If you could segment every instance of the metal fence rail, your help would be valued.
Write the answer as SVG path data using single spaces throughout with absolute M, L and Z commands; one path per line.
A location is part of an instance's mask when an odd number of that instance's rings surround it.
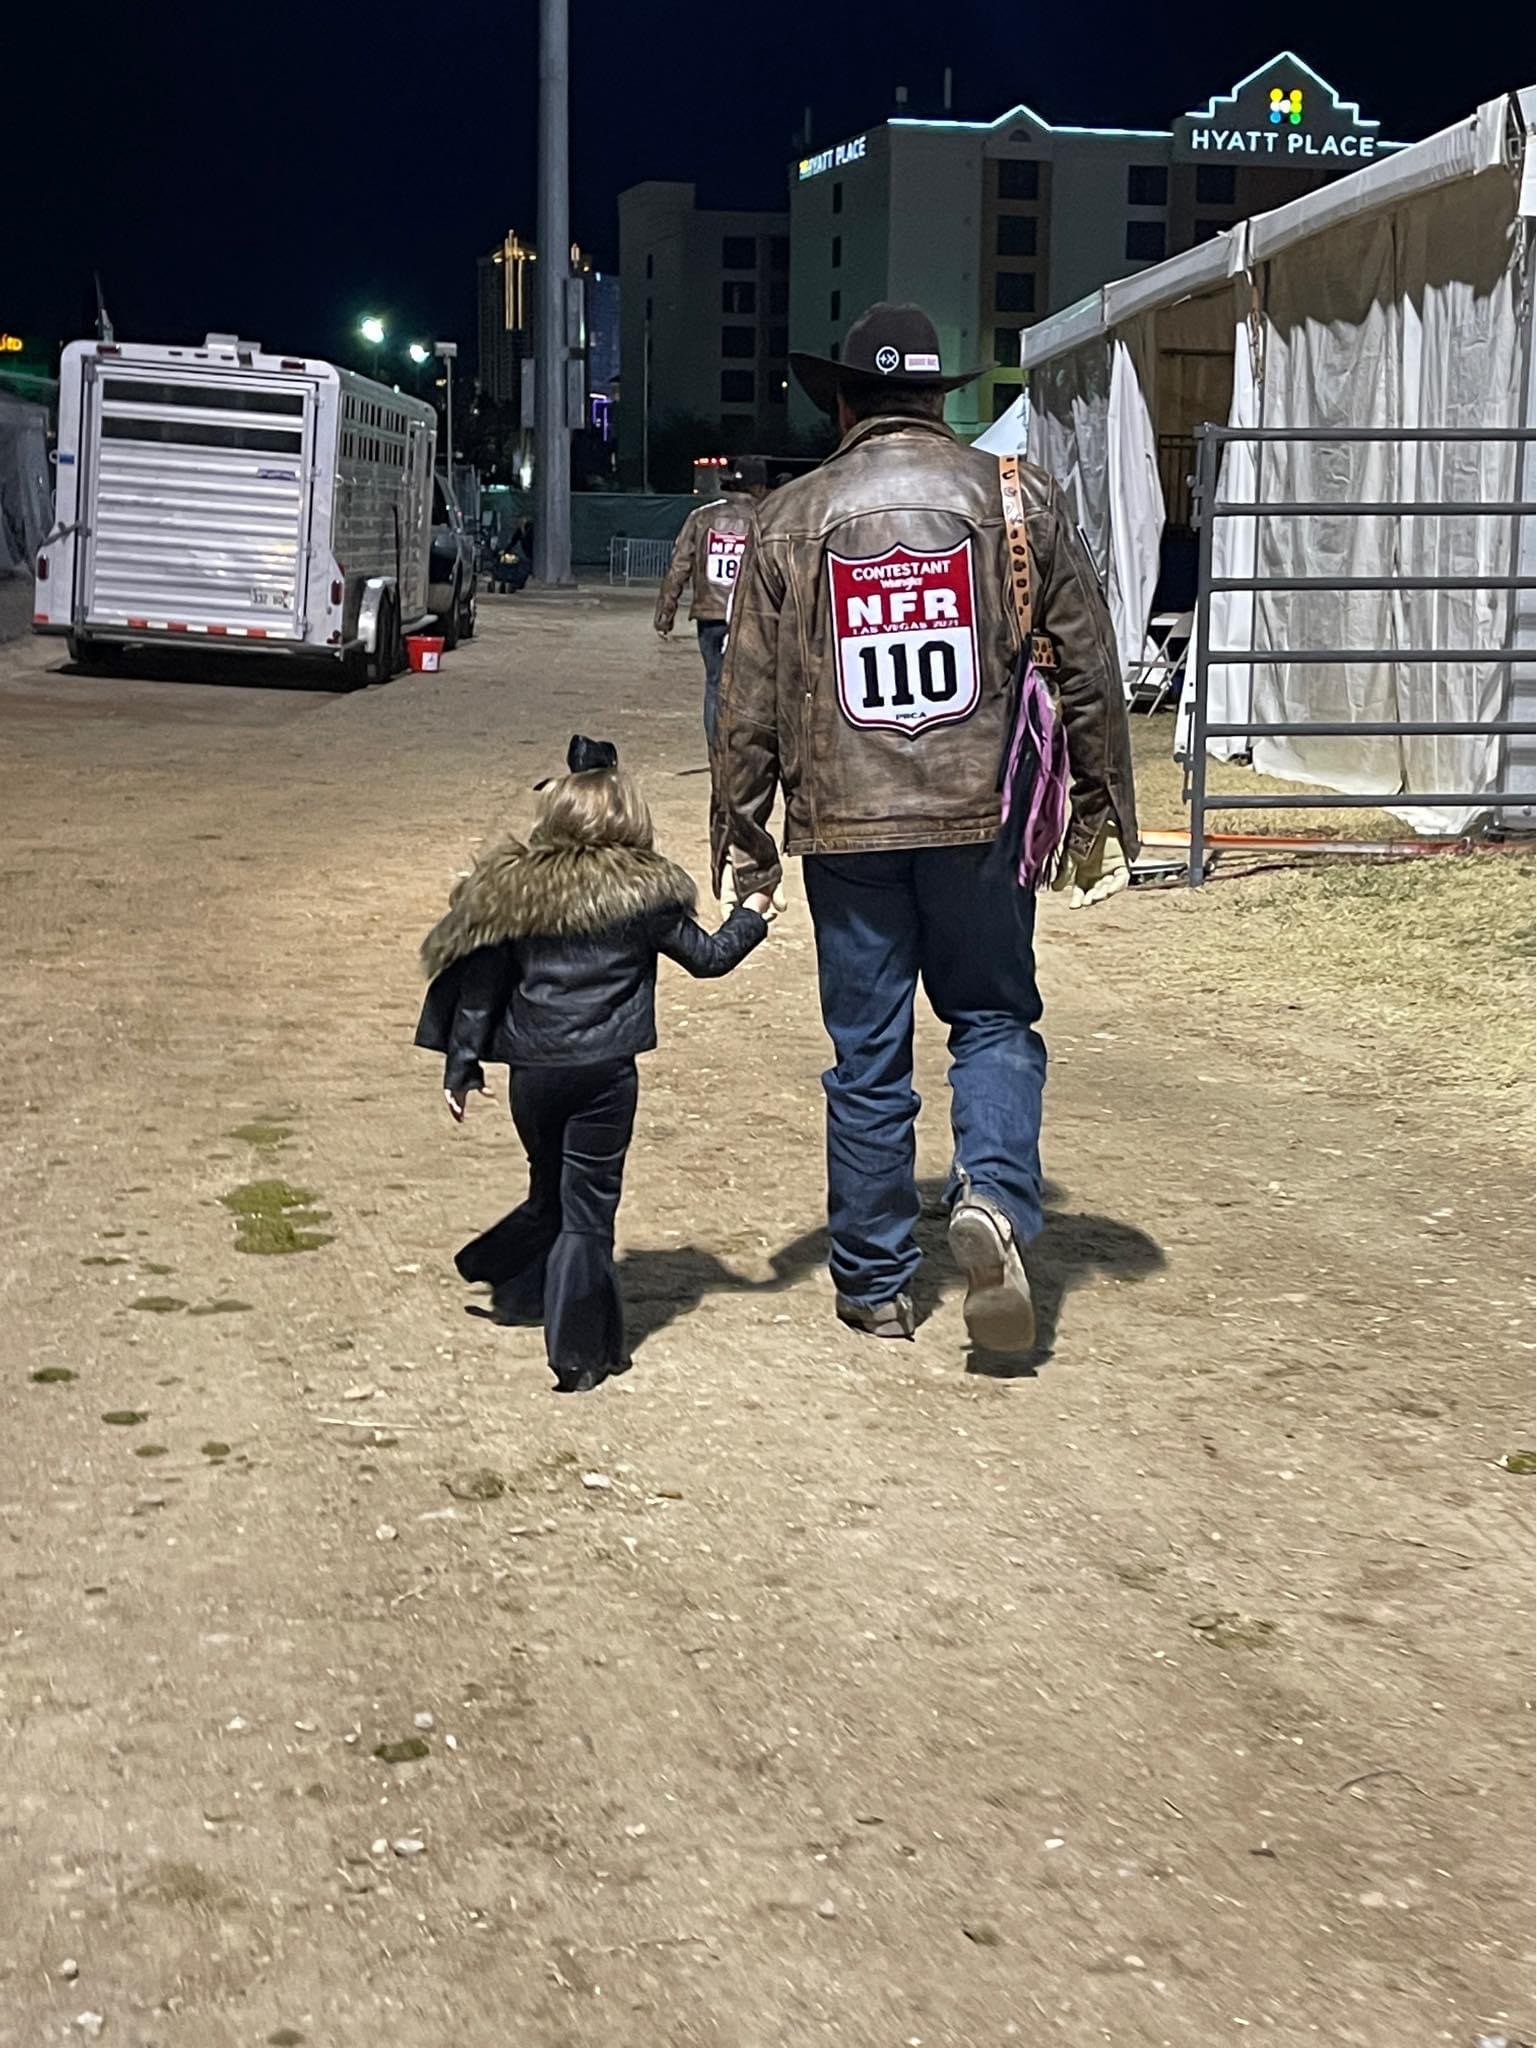
M 1384 795 L 1209 795 L 1207 788 L 1207 741 L 1214 738 L 1523 737 L 1533 734 L 1531 721 L 1504 719 L 1464 722 L 1429 720 L 1364 721 L 1212 722 L 1208 716 L 1210 671 L 1213 665 L 1256 667 L 1306 663 L 1429 664 L 1466 661 L 1511 666 L 1535 661 L 1533 648 L 1221 649 L 1210 645 L 1211 598 L 1217 592 L 1381 591 L 1386 592 L 1520 590 L 1531 582 L 1523 576 L 1213 577 L 1213 533 L 1218 518 L 1491 516 L 1531 517 L 1534 501 L 1398 500 L 1388 502 L 1218 501 L 1217 488 L 1221 448 L 1228 442 L 1345 443 L 1349 442 L 1524 443 L 1530 436 L 1523 428 L 1244 428 L 1206 424 L 1196 431 L 1195 515 L 1199 533 L 1197 621 L 1188 781 L 1190 812 L 1189 885 L 1198 888 L 1206 877 L 1206 815 L 1213 810 L 1260 810 L 1381 808 Z M 1428 808 L 1525 808 L 1537 803 L 1537 793 L 1503 789 L 1491 792 L 1400 792 L 1394 796 Z
M 672 552 L 672 542 L 667 540 L 621 536 L 613 536 L 609 545 L 609 584 L 659 583 L 666 571 Z

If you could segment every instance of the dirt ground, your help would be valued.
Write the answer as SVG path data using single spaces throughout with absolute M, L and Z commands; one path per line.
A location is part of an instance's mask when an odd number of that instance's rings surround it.
M 514 818 L 574 728 L 612 734 L 645 777 L 670 851 L 702 871 L 705 788 L 694 649 L 656 646 L 640 599 L 524 596 L 495 605 L 442 675 L 345 697 L 219 681 L 72 678 L 55 643 L 0 652 L 5 1374 L 1 2044 L 103 2040 L 108 2048 L 995 2048 L 1208 2048 L 1242 2041 L 1359 2048 L 1530 2041 L 1530 1449 L 1529 864 L 1234 873 L 1199 896 L 1142 888 L 1093 915 L 1043 912 L 1051 1222 L 1032 1259 L 1049 1342 L 1011 1379 L 970 1371 L 937 1217 L 918 1342 L 880 1347 L 840 1331 L 820 1261 L 822 1039 L 802 905 L 731 982 L 699 986 L 667 969 L 621 1229 L 637 1370 L 589 1399 L 552 1400 L 538 1340 L 469 1314 L 448 1255 L 519 1193 L 520 1155 L 497 1105 L 451 1129 L 432 1060 L 412 1050 L 416 944 L 479 839 Z M 293 1256 L 243 1254 L 239 1189 L 276 1180 L 309 1194 Z M 942 1043 L 923 1030 L 923 1173 L 937 1186 L 947 1158 Z

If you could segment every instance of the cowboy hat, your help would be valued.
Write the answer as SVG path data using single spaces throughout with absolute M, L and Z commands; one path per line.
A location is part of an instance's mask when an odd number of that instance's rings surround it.
M 804 391 L 823 412 L 834 414 L 840 388 L 853 384 L 865 388 L 886 386 L 947 392 L 963 387 L 983 373 L 980 367 L 949 375 L 942 372 L 938 332 L 929 316 L 918 305 L 883 302 L 869 308 L 849 327 L 838 358 L 793 351 L 789 363 Z

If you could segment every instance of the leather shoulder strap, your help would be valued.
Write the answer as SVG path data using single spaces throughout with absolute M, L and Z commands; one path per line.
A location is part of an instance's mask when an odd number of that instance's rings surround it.
M 999 459 L 1000 494 L 1006 530 L 1012 599 L 1018 623 L 1022 650 L 1031 650 L 1033 613 L 1030 555 L 1018 456 L 1006 455 Z

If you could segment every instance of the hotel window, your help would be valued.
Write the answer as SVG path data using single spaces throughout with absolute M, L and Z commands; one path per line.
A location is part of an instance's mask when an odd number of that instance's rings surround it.
M 1000 272 L 995 281 L 994 310 L 1001 312 L 1034 314 L 1036 304 L 1036 278 L 1033 272 Z
M 751 359 L 757 354 L 757 336 L 755 328 L 748 326 L 724 326 L 721 330 L 721 355 L 728 358 Z
M 781 361 L 788 356 L 788 330 L 786 326 L 770 326 L 768 337 L 768 353 L 771 358 Z
M 841 214 L 843 210 L 844 187 L 841 181 L 837 181 L 831 187 L 831 210 L 833 214 Z
M 1233 224 L 1229 219 L 1197 218 L 1194 224 L 1193 242 L 1197 244 L 1206 242 L 1229 230 Z
M 996 254 L 1007 257 L 1031 257 L 1037 253 L 1037 221 L 1034 216 L 1020 215 L 999 215 L 996 224 Z
M 1021 330 L 1017 327 L 1000 326 L 995 329 L 994 342 L 994 360 L 997 365 L 1012 368 L 1019 367 Z
M 1018 383 L 1000 382 L 993 385 L 992 398 L 992 415 L 995 420 L 1000 419 L 1020 395 L 1023 386 Z
M 1039 197 L 1039 161 L 1007 158 L 997 161 L 997 195 L 1001 200 L 1032 201 Z
M 1236 203 L 1236 170 L 1231 165 L 1201 165 L 1196 169 L 1196 200 L 1201 205 L 1230 206 Z
M 830 294 L 829 303 L 829 318 L 835 322 L 841 319 L 841 291 L 835 290 Z
M 840 269 L 842 262 L 842 236 L 835 236 L 832 241 L 831 248 L 831 267 Z
M 1126 225 L 1125 254 L 1128 260 L 1140 262 L 1152 262 L 1162 260 L 1166 253 L 1166 227 L 1162 221 L 1132 221 Z
M 771 317 L 787 315 L 789 300 L 789 288 L 787 280 L 777 279 L 771 281 L 769 288 L 769 312 Z
M 728 404 L 751 404 L 755 402 L 755 373 L 751 370 L 734 369 L 721 372 L 720 393 L 722 402 Z
M 1128 167 L 1127 180 L 1127 196 L 1129 205 L 1140 207 L 1162 207 L 1167 204 L 1168 188 L 1168 172 L 1165 166 L 1133 166 Z
M 648 280 L 654 278 L 654 254 L 647 253 L 645 264 L 645 275 Z
M 722 241 L 721 265 L 724 270 L 755 270 L 757 263 L 756 245 L 753 236 L 725 236 Z
M 722 288 L 722 311 L 727 314 L 752 316 L 756 313 L 756 284 L 746 281 L 726 280 Z
M 785 236 L 773 236 L 769 242 L 770 267 L 777 273 L 787 273 L 789 268 L 789 238 Z

